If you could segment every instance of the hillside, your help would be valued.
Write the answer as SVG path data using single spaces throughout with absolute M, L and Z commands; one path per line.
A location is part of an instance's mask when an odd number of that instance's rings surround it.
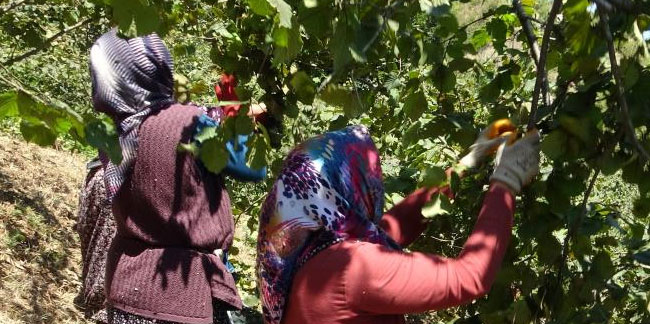
M 0 141 L 0 279 L 0 323 L 85 323 L 81 312 L 75 308 L 73 301 L 79 289 L 80 258 L 78 237 L 74 231 L 78 190 L 84 175 L 84 158 L 67 152 L 28 144 L 21 140 L 2 135 Z

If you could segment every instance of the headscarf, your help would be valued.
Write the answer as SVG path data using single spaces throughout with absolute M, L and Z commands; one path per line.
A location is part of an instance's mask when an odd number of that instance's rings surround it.
M 115 28 L 100 37 L 91 48 L 90 57 L 90 67 L 92 83 L 92 97 L 95 110 L 108 114 L 116 122 L 123 159 L 120 164 L 108 163 L 105 170 L 105 178 L 109 200 L 115 195 L 126 178 L 126 174 L 131 168 L 135 161 L 137 151 L 139 126 L 148 116 L 157 111 L 169 107 L 173 102 L 173 64 L 171 55 L 161 39 L 155 34 L 128 39 L 119 37 Z
M 265 323 L 280 323 L 295 272 L 311 257 L 335 243 L 350 239 L 355 239 L 399 249 L 398 245 L 377 225 L 383 213 L 384 191 L 379 155 L 367 129 L 362 126 L 352 126 L 341 130 L 327 133 L 305 141 L 288 154 L 278 178 L 262 206 L 258 244 L 257 272 L 261 294 Z

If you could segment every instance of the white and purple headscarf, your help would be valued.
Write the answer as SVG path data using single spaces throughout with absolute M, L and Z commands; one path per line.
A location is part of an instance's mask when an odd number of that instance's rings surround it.
M 119 37 L 115 28 L 100 37 L 91 48 L 90 57 L 90 68 L 92 83 L 92 96 L 94 109 L 107 114 L 113 119 L 117 127 L 123 159 L 120 164 L 108 163 L 105 170 L 105 178 L 108 198 L 111 199 L 118 191 L 135 161 L 137 151 L 139 126 L 149 115 L 174 103 L 173 92 L 173 63 L 171 55 L 162 40 L 155 34 L 128 39 Z

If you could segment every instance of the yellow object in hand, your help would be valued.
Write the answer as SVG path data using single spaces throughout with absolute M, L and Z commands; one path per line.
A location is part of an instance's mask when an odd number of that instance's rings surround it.
M 493 139 L 499 137 L 507 137 L 507 144 L 510 145 L 514 143 L 517 139 L 518 135 L 517 129 L 510 119 L 504 118 L 493 122 L 489 125 L 485 131 L 486 137 L 489 139 Z M 494 147 L 490 153 L 495 152 L 498 147 Z

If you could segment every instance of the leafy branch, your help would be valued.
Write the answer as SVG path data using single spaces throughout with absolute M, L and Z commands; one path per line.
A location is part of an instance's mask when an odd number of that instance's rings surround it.
M 635 131 L 629 112 L 627 101 L 625 97 L 625 90 L 623 85 L 621 72 L 617 61 L 613 38 L 609 25 L 607 14 L 602 6 L 598 4 L 598 12 L 600 19 L 600 24 L 604 32 L 608 48 L 610 63 L 615 84 L 617 98 L 621 111 L 623 122 L 627 132 L 635 147 L 641 154 L 645 161 L 650 161 L 650 156 L 636 136 Z
M 527 128 L 531 129 L 535 127 L 536 117 L 539 101 L 540 91 L 542 87 L 544 78 L 546 80 L 546 70 L 545 68 L 546 60 L 550 43 L 550 36 L 554 23 L 556 17 L 562 5 L 562 0 L 554 0 L 544 30 L 541 49 L 537 66 L 537 73 L 531 106 L 531 111 L 528 123 Z
M 56 40 L 62 36 L 76 29 L 88 24 L 97 19 L 97 17 L 93 16 L 77 23 L 67 28 L 63 29 L 44 41 L 41 45 L 18 56 L 11 58 L 4 62 L 2 62 L 2 65 L 9 66 L 17 62 L 21 61 L 42 51 L 46 49 Z

